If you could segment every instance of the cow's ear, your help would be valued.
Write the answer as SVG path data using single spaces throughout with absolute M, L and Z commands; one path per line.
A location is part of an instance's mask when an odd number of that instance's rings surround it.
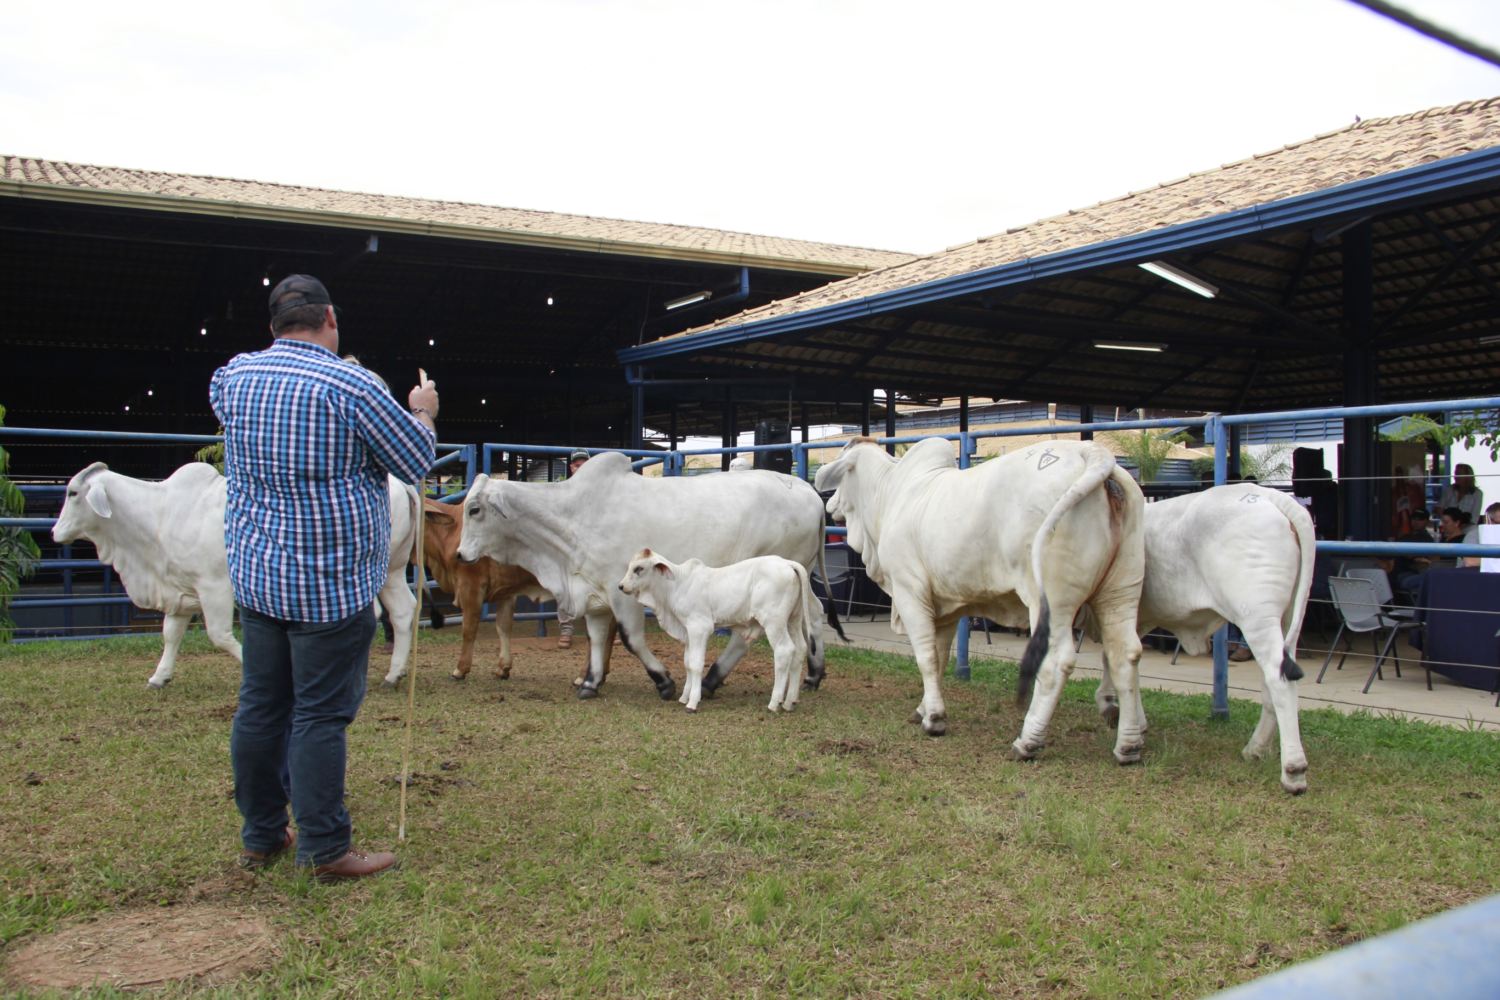
M 429 509 L 424 509 L 424 515 L 425 521 L 429 524 L 435 526 L 446 526 L 450 527 L 456 525 L 456 519 L 451 513 Z
M 497 515 L 503 517 L 507 516 L 499 497 L 492 491 L 486 490 L 482 496 L 482 502 Z
M 109 518 L 113 512 L 103 481 L 91 483 L 85 498 L 88 505 L 100 518 Z
M 673 574 L 670 568 L 664 562 L 657 562 L 653 564 L 654 570 L 668 579 L 673 579 Z

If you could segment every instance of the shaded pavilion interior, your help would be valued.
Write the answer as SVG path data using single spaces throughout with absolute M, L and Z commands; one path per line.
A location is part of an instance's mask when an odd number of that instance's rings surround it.
M 620 448 L 632 442 L 632 400 L 615 351 L 742 309 L 780 299 L 910 255 L 710 230 L 4 157 L 0 188 L 0 398 L 11 426 L 213 434 L 217 426 L 206 399 L 210 374 L 231 356 L 267 345 L 266 285 L 291 272 L 322 277 L 340 308 L 341 347 L 389 380 L 400 399 L 423 367 L 440 385 L 440 439 Z M 656 393 L 646 423 L 664 434 L 720 436 L 731 413 L 739 430 L 771 417 L 786 420 L 792 380 L 730 377 Z M 17 472 L 64 476 L 96 458 L 159 475 L 183 460 L 183 448 L 89 447 L 8 442 Z M 816 418 L 857 417 L 861 398 L 853 387 L 819 386 Z M 708 300 L 668 310 L 666 303 L 705 292 Z

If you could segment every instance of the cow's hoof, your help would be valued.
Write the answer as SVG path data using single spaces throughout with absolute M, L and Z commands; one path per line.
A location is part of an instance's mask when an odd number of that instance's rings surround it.
M 1143 747 L 1138 744 L 1114 750 L 1114 755 L 1118 763 L 1123 766 L 1139 763 L 1142 757 Z
M 803 690 L 814 691 L 818 689 L 821 683 L 822 677 L 821 675 L 815 678 L 811 677 L 804 678 L 802 685 Z
M 508 680 L 510 676 L 511 671 L 508 667 L 503 669 L 494 671 L 493 676 L 500 680 Z
M 1281 779 L 1281 786 L 1288 793 L 1292 795 L 1301 795 L 1306 793 L 1308 786 L 1305 774 L 1291 775 L 1283 772 Z
M 697 706 L 691 705 L 684 706 L 686 712 L 696 714 L 697 710 Z
M 914 711 L 908 719 L 908 722 L 912 724 L 919 724 L 923 722 L 923 712 L 919 709 Z
M 387 691 L 395 691 L 397 688 L 399 683 L 399 679 L 395 680 L 383 679 L 381 683 L 382 688 Z
M 707 698 L 712 698 L 723 683 L 722 679 L 716 678 L 711 674 L 705 676 L 702 682 L 701 689 L 702 697 Z
M 1024 744 L 1018 738 L 1012 745 L 1008 755 L 1009 759 L 1016 761 L 1030 761 L 1035 759 L 1038 753 L 1042 748 L 1042 744 Z
M 468 675 L 466 672 L 462 672 L 455 670 L 450 673 L 451 680 L 460 681 L 465 681 Z
M 657 690 L 661 700 L 666 701 L 672 700 L 677 696 L 678 690 L 675 682 L 669 680 L 665 685 L 658 685 Z
M 586 686 L 580 685 L 577 690 L 576 695 L 579 700 L 588 700 L 596 698 L 599 695 L 597 689 Z
M 1250 745 L 1246 745 L 1241 752 L 1243 759 L 1249 762 L 1257 762 L 1263 760 L 1265 755 L 1265 749 Z
M 945 715 L 937 715 L 923 722 L 923 729 L 926 734 L 934 737 L 946 735 L 947 729 L 946 719 Z
M 154 678 L 148 678 L 147 685 L 148 689 L 160 691 L 164 689 L 170 682 L 171 678 L 165 680 L 159 681 Z

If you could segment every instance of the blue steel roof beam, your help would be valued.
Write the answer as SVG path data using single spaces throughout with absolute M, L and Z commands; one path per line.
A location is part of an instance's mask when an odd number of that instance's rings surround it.
M 1230 409 L 1237 411 L 1243 410 L 1251 388 L 1260 370 L 1262 362 L 1260 350 L 1254 350 L 1243 380 Z
M 1164 393 L 1174 386 L 1224 360 L 1223 356 L 1217 356 L 1205 359 L 1194 356 L 1200 363 L 1183 368 L 1166 378 L 1160 380 L 1135 398 L 1125 409 L 1133 410 L 1150 406 Z
M 1188 264 L 1189 269 L 1194 273 L 1214 282 L 1218 287 L 1221 294 L 1252 307 L 1294 329 L 1300 330 L 1319 341 L 1334 343 L 1340 340 L 1337 332 L 1328 330 L 1313 323 L 1273 302 L 1267 300 L 1257 293 L 1245 288 L 1234 282 L 1215 275 L 1194 264 Z
M 952 276 L 828 306 L 676 338 L 619 352 L 620 361 L 627 364 L 706 350 L 728 343 L 775 337 L 795 329 L 820 326 L 938 300 L 977 294 L 987 290 L 1028 283 L 1044 277 L 1088 271 L 1116 264 L 1130 264 L 1286 229 L 1305 227 L 1330 218 L 1363 214 L 1379 214 L 1405 209 L 1440 196 L 1451 198 L 1466 190 L 1493 187 L 1500 181 L 1500 147 L 1494 147 L 1327 189 L 1169 227 Z
M 1485 330 L 1457 332 L 1450 340 L 1473 338 L 1488 335 L 1486 331 L 1500 320 L 1500 314 L 1495 303 L 1486 296 L 1480 300 L 1483 304 L 1454 316 L 1448 316 L 1428 323 L 1409 326 L 1400 331 L 1402 340 L 1409 340 L 1415 337 L 1420 337 L 1441 331 L 1452 330 L 1456 331 L 1465 326 L 1489 322 Z M 1468 303 L 1450 304 L 1448 308 L 1455 308 Z M 1396 339 L 1394 333 L 1387 339 Z M 1399 346 L 1387 344 L 1386 347 Z
M 862 336 L 877 336 L 889 332 L 862 326 L 844 325 L 834 329 L 804 331 L 782 343 L 792 346 L 802 346 L 811 349 L 844 351 L 850 353 L 860 353 L 870 349 L 866 346 L 833 343 L 814 339 L 820 336 L 839 334 Z M 898 339 L 919 344 L 931 344 L 941 348 L 969 351 L 1003 349 L 1003 345 L 999 346 L 971 337 L 945 336 L 906 330 Z M 979 330 L 983 336 L 994 337 L 1010 331 L 998 330 Z
M 1292 300 L 1296 297 L 1307 274 L 1311 261 L 1316 253 L 1320 252 L 1321 248 L 1314 239 L 1306 239 L 1298 250 L 1297 259 L 1281 290 L 1279 305 L 1288 309 Z M 1261 368 L 1262 353 L 1259 347 L 1253 347 L 1251 355 L 1251 362 L 1231 409 L 1238 410 L 1243 409 L 1251 388 Z M 1244 338 L 1242 334 L 1239 338 L 1243 343 Z
M 1397 334 L 1396 326 L 1400 319 L 1434 293 L 1458 270 L 1469 268 L 1474 257 L 1500 237 L 1500 225 L 1492 224 L 1488 229 L 1463 247 L 1455 249 L 1445 235 L 1435 230 L 1434 234 L 1450 251 L 1450 260 L 1429 277 L 1423 286 L 1408 296 L 1396 310 L 1380 319 L 1371 338 L 1371 343 L 1378 343 L 1383 337 Z M 1490 289 L 1494 296 L 1494 286 L 1486 279 L 1481 279 Z
M 1428 213 L 1421 213 L 1419 217 L 1423 226 L 1427 230 L 1452 253 L 1459 253 L 1458 246 L 1442 227 L 1433 221 Z M 1471 259 L 1465 262 L 1465 268 L 1473 279 L 1487 288 L 1491 297 L 1500 302 L 1500 287 Z
M 1030 381 L 1058 361 L 1074 352 L 1081 343 L 1085 342 L 1084 338 L 1073 338 L 1066 341 L 1060 348 L 1045 356 L 1020 373 L 997 382 L 1001 395 L 1011 396 L 1022 395 L 1025 387 Z
M 1198 321 L 1199 326 L 1173 330 L 1091 319 L 1059 319 L 1056 314 L 1022 308 L 1013 308 L 1003 328 L 1024 327 L 1023 332 L 1057 336 L 1073 336 L 1081 338 L 1097 335 L 1110 339 L 1133 339 L 1155 342 L 1163 339 L 1222 344 L 1222 335 L 1202 330 L 1201 317 L 1181 316 L 1184 322 Z M 1308 342 L 1306 337 L 1283 336 L 1272 333 L 1256 333 L 1249 335 L 1267 346 L 1283 347 L 1292 350 L 1307 349 Z M 943 313 L 926 310 L 928 315 L 943 315 Z

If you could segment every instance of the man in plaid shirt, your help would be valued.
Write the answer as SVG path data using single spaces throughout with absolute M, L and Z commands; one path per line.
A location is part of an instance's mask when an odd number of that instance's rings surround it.
M 369 649 L 376 625 L 372 603 L 386 575 L 391 526 L 386 473 L 408 483 L 417 483 L 433 462 L 438 396 L 432 381 L 413 387 L 404 409 L 374 373 L 339 359 L 338 315 L 323 284 L 308 275 L 290 275 L 270 295 L 272 347 L 236 357 L 213 375 L 209 398 L 225 432 L 226 511 L 225 534 L 230 576 L 241 612 L 244 652 L 242 682 L 231 738 L 236 803 L 243 818 L 241 865 L 256 869 L 295 846 L 296 860 L 322 882 L 361 877 L 392 868 L 395 855 L 357 851 L 351 844 L 351 821 L 344 804 L 345 732 L 364 696 Z M 298 832 L 286 822 L 289 801 Z

